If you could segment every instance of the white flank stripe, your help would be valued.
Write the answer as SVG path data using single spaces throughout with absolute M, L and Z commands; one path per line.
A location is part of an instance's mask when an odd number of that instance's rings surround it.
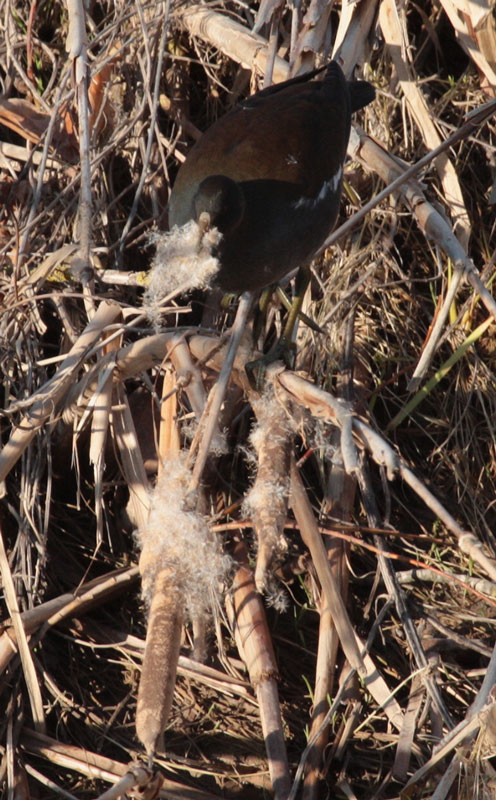
M 341 165 L 336 173 L 327 181 L 323 184 L 319 193 L 315 198 L 302 197 L 299 200 L 292 204 L 294 209 L 306 208 L 310 208 L 314 207 L 326 199 L 329 194 L 334 194 L 338 189 L 343 173 L 343 168 Z

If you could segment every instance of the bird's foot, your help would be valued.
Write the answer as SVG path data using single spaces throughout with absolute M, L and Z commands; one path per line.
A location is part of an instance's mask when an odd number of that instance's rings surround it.
M 262 392 L 265 379 L 267 368 L 276 361 L 282 361 L 288 369 L 293 369 L 295 364 L 296 354 L 296 348 L 293 343 L 289 343 L 281 338 L 275 345 L 270 352 L 245 364 L 245 370 L 251 386 L 258 392 Z

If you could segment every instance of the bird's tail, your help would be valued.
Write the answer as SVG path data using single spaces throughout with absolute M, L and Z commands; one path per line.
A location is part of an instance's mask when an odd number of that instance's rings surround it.
M 375 99 L 375 90 L 373 86 L 366 81 L 350 81 L 348 84 L 352 113 L 366 106 Z

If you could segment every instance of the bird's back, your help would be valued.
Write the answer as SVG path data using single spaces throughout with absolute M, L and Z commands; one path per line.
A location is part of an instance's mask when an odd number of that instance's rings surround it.
M 191 150 L 186 161 L 179 170 L 169 206 L 169 221 L 171 226 L 183 224 L 192 218 L 192 200 L 198 186 L 203 179 L 213 174 L 223 174 L 237 181 L 266 179 L 297 184 L 306 196 L 318 192 L 324 180 L 332 176 L 344 159 L 348 142 L 351 110 L 348 85 L 340 69 L 331 69 L 336 63 L 331 61 L 324 81 L 286 82 L 254 95 L 214 123 Z

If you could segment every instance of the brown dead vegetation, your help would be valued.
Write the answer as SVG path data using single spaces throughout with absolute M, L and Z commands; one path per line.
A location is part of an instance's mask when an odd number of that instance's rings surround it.
M 0 354 L 3 380 L 0 521 L 1 627 L 1 779 L 8 799 L 68 797 L 260 798 L 492 798 L 496 789 L 495 757 L 496 461 L 495 263 L 496 141 L 496 20 L 490 0 L 322 2 L 90 2 L 86 13 L 78 0 L 0 0 Z M 167 198 L 179 164 L 200 132 L 252 90 L 326 62 L 332 55 L 375 85 L 378 98 L 355 119 L 342 204 L 341 227 L 318 262 L 304 310 L 324 332 L 299 325 L 296 371 L 272 366 L 262 398 L 247 383 L 243 365 L 253 357 L 252 329 L 241 340 L 223 403 L 215 380 L 223 371 L 233 309 L 221 311 L 214 293 L 171 294 L 151 326 L 141 303 L 155 249 L 149 234 L 167 229 Z M 268 348 L 285 312 L 276 296 L 257 327 L 255 349 Z

